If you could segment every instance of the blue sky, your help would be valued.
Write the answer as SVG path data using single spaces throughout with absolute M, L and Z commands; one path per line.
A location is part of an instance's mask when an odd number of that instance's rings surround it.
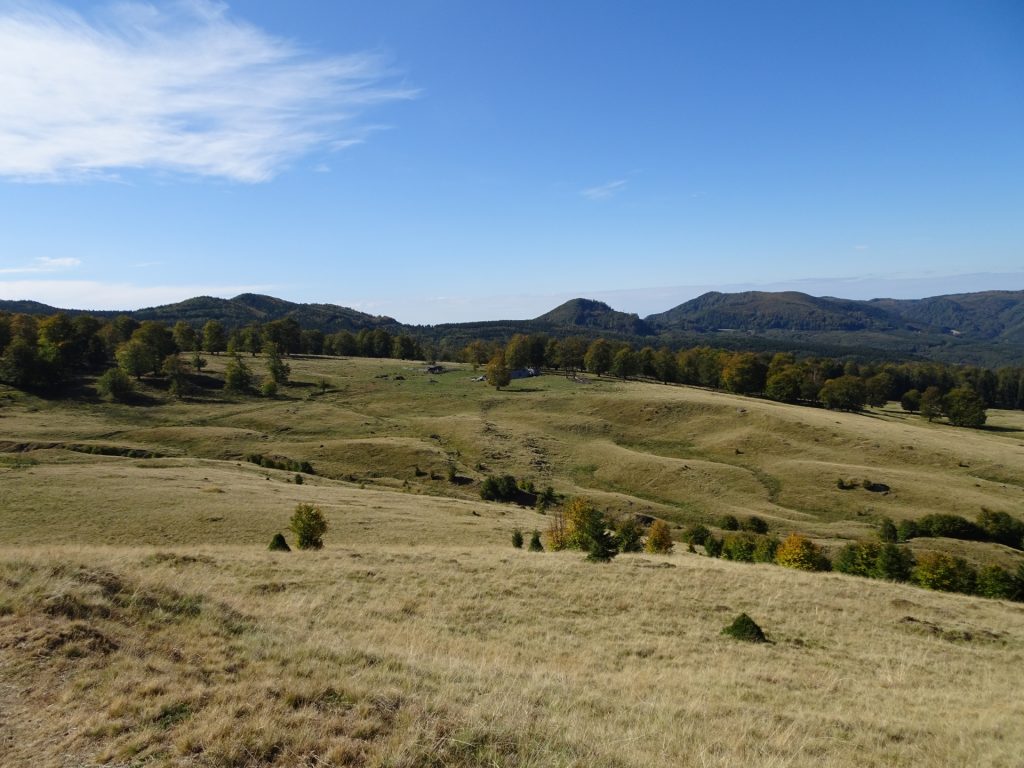
M 33 299 L 71 308 L 132 309 L 207 294 L 227 297 L 250 289 L 297 301 L 332 302 L 419 323 L 534 316 L 575 295 L 598 298 L 641 315 L 661 311 L 709 289 L 789 288 L 854 298 L 923 296 L 970 290 L 1024 289 L 1024 5 L 1019 2 L 560 2 L 312 2 L 46 3 L 0 0 L 0 298 Z

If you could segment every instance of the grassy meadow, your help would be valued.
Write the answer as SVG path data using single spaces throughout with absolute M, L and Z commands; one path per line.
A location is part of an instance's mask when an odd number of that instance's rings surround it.
M 757 514 L 779 535 L 798 530 L 833 550 L 847 540 L 873 536 L 880 516 L 909 520 L 935 511 L 974 517 L 983 507 L 1020 517 L 1024 502 L 1024 413 L 990 411 L 986 430 L 956 429 L 888 408 L 848 415 L 683 387 L 553 375 L 518 381 L 496 392 L 463 365 L 434 376 L 400 360 L 291 359 L 293 382 L 275 398 L 226 397 L 210 388 L 181 403 L 149 384 L 132 405 L 102 403 L 85 386 L 71 399 L 47 400 L 0 388 L 0 764 L 43 766 L 981 766 L 1020 767 L 1024 747 L 1024 605 L 850 577 L 715 560 L 689 553 L 621 555 L 609 564 L 588 564 L 578 552 L 530 553 L 510 547 L 512 529 L 543 530 L 550 518 L 530 508 L 480 501 L 480 482 L 489 474 L 512 474 L 568 496 L 585 495 L 610 513 L 659 516 L 675 526 Z M 331 523 L 322 552 L 269 553 L 265 547 L 301 501 L 318 504 Z M 915 550 L 936 549 L 1016 569 L 1022 554 L 996 544 L 915 538 Z M 721 629 L 742 610 L 764 627 L 772 644 L 749 645 L 721 636 Z M 262 467 L 247 460 L 251 454 L 313 465 L 313 475 Z M 836 487 L 838 478 L 888 485 L 886 493 Z M 210 358 L 210 380 L 223 370 L 224 358 Z

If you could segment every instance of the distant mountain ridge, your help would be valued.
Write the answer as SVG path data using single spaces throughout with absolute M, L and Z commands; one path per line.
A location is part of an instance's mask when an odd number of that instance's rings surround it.
M 421 326 L 403 324 L 391 317 L 372 315 L 339 305 L 296 303 L 265 295 L 246 293 L 230 299 L 196 297 L 177 303 L 123 312 L 63 310 L 33 301 L 0 301 L 0 311 L 41 315 L 62 312 L 109 317 L 126 314 L 139 320 L 186 321 L 196 326 L 217 319 L 229 327 L 292 318 L 305 328 L 318 329 L 326 333 L 381 328 L 393 333 L 409 333 L 453 345 L 479 338 L 501 341 L 516 333 L 601 336 L 652 346 L 705 344 L 734 348 L 804 351 L 820 354 L 877 354 L 996 365 L 1024 365 L 1024 291 L 1003 290 L 949 295 L 918 299 L 876 299 L 868 301 L 814 296 L 798 292 L 709 292 L 666 311 L 644 317 L 615 310 L 604 302 L 583 298 L 575 298 L 531 320 L 488 321 Z

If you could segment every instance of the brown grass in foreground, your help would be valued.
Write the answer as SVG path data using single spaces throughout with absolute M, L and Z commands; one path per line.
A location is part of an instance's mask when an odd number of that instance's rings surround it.
M 98 765 L 637 766 L 939 766 L 956 765 L 1019 766 L 1024 734 L 1024 607 L 845 577 L 714 561 L 692 555 L 621 556 L 611 565 L 586 564 L 578 553 L 542 554 L 477 546 L 330 546 L 322 552 L 281 554 L 234 547 L 163 550 L 71 548 L 3 550 L 0 638 L 2 739 L 5 765 Z M 741 610 L 751 614 L 768 632 L 772 645 L 752 646 L 721 636 L 721 629 Z
M 827 546 L 874 533 L 880 515 L 903 519 L 938 511 L 973 516 L 983 507 L 1018 515 L 1024 486 L 1024 415 L 993 412 L 991 431 L 955 430 L 887 409 L 860 415 L 834 413 L 682 388 L 595 380 L 586 386 L 549 376 L 496 393 L 461 371 L 433 378 L 395 361 L 293 360 L 295 382 L 276 400 L 206 397 L 182 405 L 151 391 L 147 407 L 53 401 L 0 393 L 0 766 L 505 766 L 637 766 L 986 766 L 1020 768 L 1024 744 L 1024 606 L 847 577 L 711 560 L 679 551 L 669 556 L 621 555 L 608 565 L 586 564 L 579 553 L 534 554 L 510 548 L 511 530 L 545 529 L 548 518 L 528 509 L 479 501 L 479 481 L 487 474 L 510 473 L 593 499 L 604 510 L 653 514 L 679 524 L 757 514 L 780 535 L 799 530 Z M 299 502 L 319 504 L 331 522 L 323 552 L 268 553 L 265 547 Z M 1015 569 L 1022 554 L 999 545 L 936 539 L 913 544 Z M 742 611 L 763 626 L 773 643 L 754 647 L 722 636 L 721 629 Z M 318 472 L 297 486 L 293 473 L 247 463 L 250 452 L 312 463 Z M 886 483 L 889 494 L 837 489 L 837 477 Z M 321 375 L 334 382 L 324 395 L 311 385 Z

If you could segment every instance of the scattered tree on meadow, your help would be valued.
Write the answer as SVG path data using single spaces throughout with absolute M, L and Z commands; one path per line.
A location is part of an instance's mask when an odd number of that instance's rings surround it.
M 902 409 L 910 413 L 914 413 L 920 410 L 921 404 L 921 393 L 916 389 L 911 389 L 902 394 L 900 401 Z
M 266 364 L 271 380 L 278 385 L 287 385 L 290 374 L 290 366 L 282 360 L 276 343 L 269 341 L 264 346 L 263 350 L 266 357 Z
M 776 562 L 780 565 L 801 570 L 814 571 L 827 570 L 827 562 L 820 548 L 806 537 L 796 533 L 792 533 L 779 545 L 776 555 Z
M 643 527 L 634 515 L 628 514 L 619 519 L 615 526 L 615 535 L 619 551 L 624 553 L 633 552 L 640 552 L 643 548 Z
M 115 355 L 118 365 L 129 375 L 135 377 L 138 381 L 144 375 L 152 371 L 156 365 L 156 360 L 153 349 L 138 339 L 133 338 L 121 344 L 117 349 Z
M 173 340 L 178 349 L 183 352 L 191 352 L 198 349 L 198 335 L 195 330 L 190 324 L 183 320 L 179 320 L 175 324 L 172 330 L 172 334 Z
M 976 428 L 983 426 L 986 421 L 986 412 L 984 400 L 973 390 L 967 387 L 959 387 L 950 391 L 944 399 L 944 409 L 949 422 L 956 426 Z
M 511 381 L 511 372 L 506 363 L 505 359 L 504 352 L 499 350 L 492 358 L 488 364 L 486 371 L 486 377 L 487 383 L 496 388 L 499 392 L 503 386 L 508 386 Z
M 114 367 L 109 369 L 96 380 L 96 388 L 100 395 L 108 399 L 116 401 L 125 401 L 131 395 L 133 388 L 129 375 L 120 367 Z
M 253 374 L 240 355 L 236 352 L 229 361 L 225 369 L 225 380 L 224 389 L 228 392 L 241 394 L 251 392 L 254 387 L 255 380 Z
M 623 379 L 629 378 L 636 375 L 640 369 L 639 359 L 636 353 L 629 346 L 624 346 L 615 353 L 612 361 L 610 370 L 613 375 Z
M 866 390 L 863 380 L 856 376 L 846 375 L 837 378 L 826 380 L 818 396 L 823 405 L 830 410 L 838 410 L 855 412 L 861 410 L 866 402 Z
M 613 351 L 610 343 L 604 339 L 600 338 L 592 342 L 587 349 L 584 359 L 584 363 L 587 370 L 600 376 L 610 370 L 613 359 Z
M 188 392 L 190 387 L 186 372 L 185 365 L 177 353 L 172 353 L 164 359 L 161 369 L 163 374 L 167 377 L 169 385 L 168 390 L 170 395 L 181 400 Z
M 921 395 L 919 407 L 921 416 L 925 418 L 930 422 L 937 418 L 941 417 L 943 413 L 942 396 L 941 390 L 936 386 L 929 386 Z
M 328 528 L 327 521 L 319 507 L 308 503 L 300 503 L 296 507 L 289 524 L 289 528 L 297 536 L 297 545 L 299 549 L 321 549 L 323 545 L 323 537 Z
M 670 528 L 667 522 L 657 518 L 651 525 L 649 529 L 645 549 L 648 552 L 658 554 L 667 554 L 671 552 L 674 546 Z
M 220 321 L 214 320 L 210 320 L 204 324 L 202 332 L 202 350 L 215 355 L 226 350 L 227 346 L 227 335 L 224 326 Z

